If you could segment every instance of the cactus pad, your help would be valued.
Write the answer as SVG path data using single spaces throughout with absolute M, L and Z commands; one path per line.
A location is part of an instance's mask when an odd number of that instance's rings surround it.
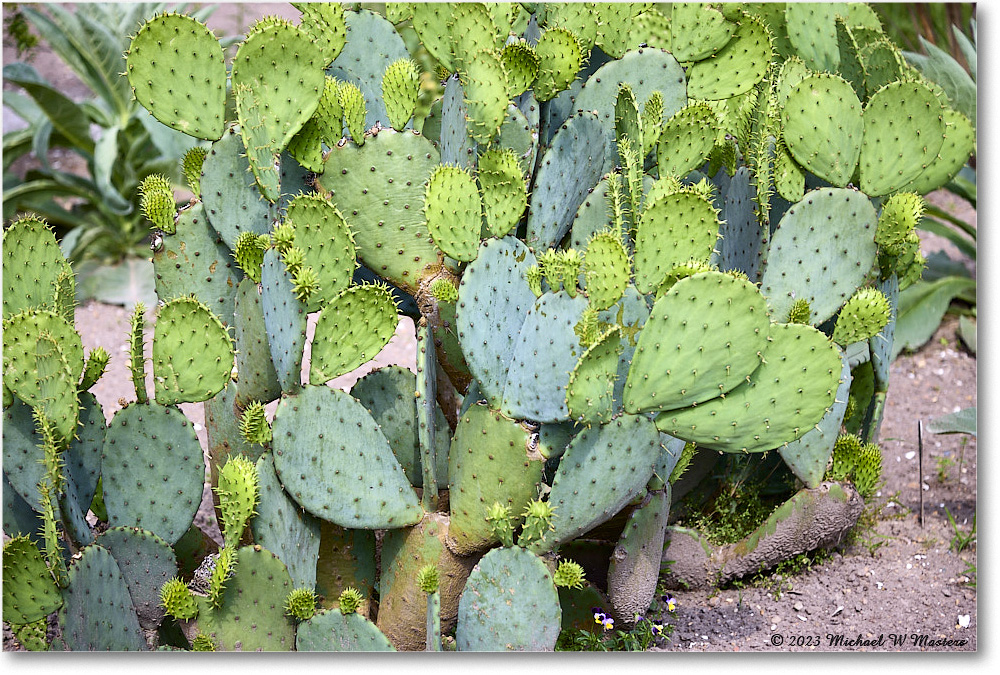
M 280 397 L 281 389 L 273 363 L 267 339 L 260 294 L 255 283 L 248 279 L 240 281 L 237 291 L 234 315 L 237 372 L 239 377 L 236 401 L 242 407 L 253 401 L 269 402 Z
M 267 201 L 263 199 L 251 173 L 249 162 L 238 131 L 231 127 L 221 139 L 213 143 L 203 163 L 201 178 L 201 196 L 205 211 L 212 226 L 230 249 L 234 249 L 240 232 L 248 231 L 260 234 L 267 234 L 271 225 Z M 237 186 L 232 185 L 237 178 Z
M 199 402 L 207 400 L 223 389 L 230 380 L 235 355 L 231 338 L 223 325 L 207 306 L 192 298 L 176 298 L 160 308 L 155 328 L 152 360 L 156 401 L 162 405 L 184 402 Z
M 136 99 L 160 121 L 172 128 L 198 138 L 216 140 L 222 136 L 224 128 L 226 85 L 226 68 L 221 44 L 207 27 L 191 17 L 169 13 L 154 17 L 144 24 L 133 39 L 126 55 L 126 73 Z
M 302 2 L 291 4 L 302 13 L 300 28 L 306 32 L 312 39 L 315 45 L 319 47 L 323 56 L 322 62 L 325 67 L 336 59 L 345 47 L 347 30 L 344 7 L 336 3 L 318 3 Z
M 507 75 L 508 91 L 508 98 L 514 98 L 525 92 L 535 79 L 538 73 L 540 61 L 533 47 L 523 41 L 519 41 L 506 44 L 500 52 L 500 58 Z
M 175 553 L 166 542 L 152 533 L 139 528 L 119 527 L 107 530 L 98 537 L 97 543 L 110 552 L 117 562 L 132 599 L 141 627 L 147 630 L 157 628 L 164 619 L 164 609 L 160 603 L 160 588 L 178 572 Z
M 538 74 L 534 84 L 534 94 L 540 102 L 551 100 L 558 94 L 569 87 L 583 63 L 583 55 L 580 44 L 572 33 L 564 28 L 555 28 L 544 31 L 535 48 L 535 53 L 538 59 Z
M 516 151 L 509 148 L 488 149 L 479 156 L 478 178 L 487 228 L 493 236 L 502 237 L 509 233 L 518 223 L 527 205 L 527 189 Z
M 269 339 L 271 357 L 281 388 L 286 391 L 296 389 L 301 381 L 302 358 L 306 340 L 307 322 L 306 307 L 294 297 L 291 277 L 279 258 L 276 249 L 266 251 L 262 271 L 262 305 L 265 325 Z
M 844 346 L 874 337 L 878 333 L 886 326 L 890 318 L 890 308 L 889 301 L 879 289 L 867 287 L 858 290 L 845 304 L 838 315 L 832 338 L 837 343 Z
M 671 50 L 677 60 L 683 62 L 699 61 L 711 57 L 730 41 L 737 26 L 726 19 L 720 11 L 710 6 L 698 3 L 674 3 L 670 8 Z
M 707 159 L 715 144 L 717 119 L 711 108 L 705 103 L 696 103 L 688 106 L 675 113 L 667 122 L 659 136 L 657 147 L 657 157 L 660 177 L 669 175 L 682 178 L 701 165 Z
M 338 609 L 325 611 L 300 624 L 296 633 L 296 650 L 302 652 L 318 651 L 325 652 L 347 651 L 352 652 L 358 651 L 365 652 L 396 651 L 386 637 L 371 621 L 356 613 L 343 613 Z
M 507 77 L 502 63 L 498 55 L 492 51 L 483 50 L 472 55 L 465 65 L 461 76 L 469 120 L 469 134 L 477 143 L 485 144 L 495 137 L 505 117 L 509 101 Z M 459 7 L 468 5 L 460 4 Z
M 417 102 L 419 91 L 419 75 L 415 64 L 409 59 L 400 59 L 390 64 L 383 75 L 382 88 L 387 115 L 391 126 L 398 131 L 402 131 L 412 118 Z
M 614 326 L 597 339 L 584 353 L 571 374 L 566 390 L 566 403 L 571 419 L 579 423 L 588 424 L 610 422 L 614 411 L 613 396 L 618 367 L 618 358 L 623 349 L 621 342 L 621 328 Z
M 687 91 L 689 98 L 712 100 L 726 99 L 745 93 L 763 79 L 771 61 L 773 51 L 770 32 L 762 20 L 753 15 L 744 14 L 731 40 L 712 57 L 695 63 L 688 69 L 687 76 L 688 84 Z
M 443 165 L 436 168 L 428 180 L 424 198 L 424 211 L 428 230 L 439 248 L 447 255 L 457 260 L 467 262 L 474 259 L 477 252 L 482 224 L 482 203 L 474 178 L 464 170 L 455 166 Z
M 603 231 L 594 235 L 587 243 L 583 266 L 589 305 L 596 310 L 604 310 L 609 308 L 620 300 L 628 285 L 631 267 L 629 257 L 619 235 L 610 231 Z
M 422 513 L 418 501 L 388 443 L 371 416 L 360 403 L 345 393 L 324 387 L 309 386 L 298 395 L 284 398 L 278 408 L 273 423 L 275 468 L 287 491 L 307 511 L 343 527 L 381 529 L 406 526 L 419 522 Z
M 356 266 L 356 251 L 352 233 L 342 215 L 330 201 L 317 194 L 299 194 L 288 203 L 285 222 L 294 227 L 294 246 L 304 251 L 303 262 L 317 273 L 319 281 L 319 290 L 313 297 L 309 307 L 310 311 L 314 311 L 329 302 L 349 286 Z
M 4 620 L 13 624 L 24 624 L 36 621 L 59 609 L 63 603 L 63 599 L 35 543 L 25 535 L 5 542 L 3 549 L 3 612 Z

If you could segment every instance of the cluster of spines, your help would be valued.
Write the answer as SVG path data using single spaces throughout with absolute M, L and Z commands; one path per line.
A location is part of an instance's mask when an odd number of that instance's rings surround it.
M 364 601 L 364 597 L 358 589 L 352 586 L 350 586 L 342 590 L 338 600 L 338 604 L 340 612 L 345 615 L 355 613 Z
M 173 577 L 163 584 L 160 590 L 160 603 L 170 617 L 180 620 L 190 620 L 198 616 L 198 608 L 192 593 L 186 584 L 177 577 Z
M 154 228 L 168 234 L 173 234 L 175 230 L 174 220 L 176 207 L 170 182 L 165 176 L 158 174 L 150 174 L 141 181 L 139 186 L 140 202 L 140 208 L 145 218 L 151 222 Z
M 317 600 L 315 593 L 312 589 L 302 587 L 293 589 L 286 598 L 285 607 L 285 613 L 290 616 L 299 621 L 305 621 L 313 617 L 316 612 Z
M 264 256 L 271 243 L 269 235 L 261 235 L 244 230 L 237 238 L 233 254 L 234 260 L 243 273 L 255 283 L 261 283 L 261 273 Z
M 562 560 L 559 564 L 553 576 L 553 581 L 557 587 L 563 587 L 573 589 L 582 589 L 586 580 L 583 568 L 576 562 L 569 560 Z
M 544 542 L 548 533 L 554 529 L 552 522 L 554 508 L 546 501 L 536 499 L 531 501 L 526 505 L 523 513 L 524 521 L 521 534 L 518 539 L 518 545 L 523 548 L 527 548 L 533 544 Z
M 267 420 L 264 405 L 259 401 L 252 401 L 244 408 L 240 422 L 240 431 L 244 439 L 252 445 L 268 445 L 272 440 L 272 432 L 271 427 Z
M 509 506 L 503 505 L 496 501 L 492 506 L 488 507 L 487 512 L 486 519 L 490 526 L 493 536 L 505 547 L 512 547 L 514 544 L 514 529 L 511 510 Z

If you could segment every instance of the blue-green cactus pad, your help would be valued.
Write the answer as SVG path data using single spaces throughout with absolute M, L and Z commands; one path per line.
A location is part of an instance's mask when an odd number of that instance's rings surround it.
M 144 651 L 148 649 L 125 578 L 111 553 L 101 546 L 93 545 L 85 548 L 69 570 L 69 584 L 63 593 L 64 603 L 59 613 L 63 641 L 71 651 Z
M 862 284 L 875 262 L 876 253 L 875 236 L 877 216 L 874 206 L 865 194 L 848 188 L 823 188 L 806 193 L 803 199 L 785 212 L 771 240 L 761 279 L 761 290 L 775 319 L 786 320 L 792 305 L 797 299 L 806 299 L 812 312 L 811 322 L 817 325 L 829 318 L 847 301 Z
M 159 308 L 154 334 L 152 361 L 156 401 L 162 405 L 186 402 L 200 402 L 209 399 L 223 389 L 230 380 L 235 356 L 231 337 L 216 315 L 206 306 L 194 298 L 182 297 L 171 301 Z
M 102 407 L 96 397 L 91 392 L 80 392 L 78 396 L 80 404 L 79 424 L 77 432 L 65 454 L 66 477 L 73 483 L 79 508 L 86 513 L 94 497 L 101 471 L 101 459 L 106 429 L 106 421 Z
M 160 625 L 166 613 L 160 603 L 160 589 L 165 582 L 178 574 L 177 561 L 173 549 L 158 536 L 141 528 L 125 527 L 116 527 L 107 530 L 98 537 L 97 544 L 109 551 L 115 559 L 128 588 L 141 627 L 146 630 L 154 629 Z
M 105 438 L 102 466 L 102 482 L 105 504 L 111 526 L 137 526 L 151 531 L 172 546 L 182 537 L 193 521 L 201 502 L 205 473 L 203 453 L 192 423 L 176 408 L 157 405 L 134 403 L 118 411 L 109 425 Z
M 584 533 L 611 518 L 644 489 L 656 466 L 661 452 L 660 435 L 651 420 L 645 416 L 624 415 L 602 426 L 581 431 L 570 443 L 560 461 L 548 500 L 554 511 L 552 522 L 554 530 L 534 547 L 538 550 L 548 551 Z
M 315 588 L 317 579 L 317 566 L 321 537 L 320 520 L 299 508 L 298 504 L 285 492 L 277 476 L 271 453 L 266 453 L 259 458 L 256 464 L 259 482 L 260 499 L 256 508 L 257 514 L 250 522 L 254 541 L 274 553 L 286 566 L 295 588 Z
M 348 528 L 388 529 L 412 525 L 420 520 L 422 513 L 417 497 L 376 422 L 361 404 L 344 392 L 325 387 L 309 386 L 297 395 L 284 398 L 276 411 L 273 427 L 274 465 L 287 491 L 303 508 L 317 516 Z
M 296 634 L 296 650 L 302 652 L 367 652 L 396 651 L 384 634 L 368 619 L 356 613 L 342 614 L 339 608 L 322 612 L 299 625 Z
M 693 407 L 661 413 L 655 420 L 660 431 L 705 447 L 730 452 L 757 452 L 777 448 L 801 437 L 814 427 L 834 404 L 842 370 L 839 348 L 823 334 L 811 326 L 799 324 L 772 324 L 763 362 L 744 382 L 723 397 L 717 397 Z
M 43 530 L 43 521 L 40 514 L 21 496 L 11 483 L 6 471 L 2 473 L 3 481 L 2 497 L 3 501 L 3 517 L 2 521 L 4 534 L 13 537 L 23 535 L 27 536 L 38 545 L 45 545 L 41 534 Z
M 4 473 L 13 489 L 32 509 L 41 510 L 41 503 L 37 484 L 45 477 L 44 455 L 41 445 L 42 440 L 37 432 L 31 406 L 16 399 L 12 405 L 3 411 L 2 439 L 3 467 Z M 5 505 L 7 496 L 5 492 Z
M 566 390 L 566 402 L 571 419 L 583 424 L 602 423 L 610 422 L 614 411 L 613 396 L 618 367 L 619 354 L 623 351 L 621 328 L 614 326 L 604 333 L 596 343 L 587 348 L 571 374 Z
M 203 163 L 201 178 L 201 197 L 208 219 L 227 247 L 234 250 L 240 232 L 248 231 L 258 234 L 267 234 L 271 225 L 269 202 L 262 197 L 253 177 L 242 140 L 236 128 L 231 127 L 220 140 L 213 143 Z
M 236 399 L 237 405 L 244 407 L 252 401 L 266 403 L 277 399 L 281 393 L 281 387 L 273 364 L 265 325 L 261 294 L 256 283 L 245 277 L 238 285 L 234 306 L 234 326 L 238 380 Z
M 307 326 L 307 309 L 295 296 L 290 275 L 275 248 L 265 253 L 262 269 L 262 285 L 263 293 L 261 298 L 264 320 L 270 346 L 271 357 L 281 388 L 286 391 L 294 390 L 300 385 L 303 353 L 306 340 Z
M 746 274 L 750 280 L 756 283 L 759 277 L 760 265 L 770 233 L 758 222 L 756 211 L 756 192 L 748 167 L 740 167 L 733 177 L 725 194 L 723 216 L 719 229 L 722 236 L 716 247 L 720 250 L 719 263 L 721 270 L 737 270 Z
M 561 610 L 555 585 L 547 567 L 540 558 L 520 548 L 500 548 L 488 552 L 472 571 L 459 602 L 458 621 L 456 639 L 458 651 L 553 651 L 561 626 Z
M 703 272 L 679 281 L 655 303 L 650 316 L 641 332 L 624 391 L 626 411 L 633 413 L 680 408 L 701 403 L 732 390 L 759 366 L 768 335 L 768 317 L 764 299 L 753 284 L 720 272 Z

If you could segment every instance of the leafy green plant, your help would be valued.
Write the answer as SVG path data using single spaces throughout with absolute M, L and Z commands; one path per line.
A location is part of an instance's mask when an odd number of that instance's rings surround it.
M 949 509 L 945 507 L 946 514 L 953 531 L 953 535 L 950 546 L 957 554 L 975 544 L 976 540 L 976 513 L 973 514 L 971 528 L 966 532 L 960 529 Z

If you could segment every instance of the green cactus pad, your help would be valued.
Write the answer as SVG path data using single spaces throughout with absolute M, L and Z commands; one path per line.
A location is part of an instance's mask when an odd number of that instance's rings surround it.
M 368 619 L 356 613 L 343 614 L 337 609 L 325 611 L 300 624 L 296 633 L 296 650 L 302 652 L 335 652 L 339 651 L 360 652 L 396 651 L 383 633 Z
M 719 272 L 703 272 L 678 282 L 654 304 L 652 312 L 640 335 L 624 391 L 625 409 L 631 413 L 678 408 L 701 403 L 733 389 L 759 366 L 768 335 L 768 319 L 764 299 L 752 284 Z
M 362 92 L 354 83 L 346 82 L 340 84 L 338 91 L 338 101 L 344 117 L 344 125 L 357 146 L 362 146 L 365 142 L 366 103 Z
M 530 447 L 531 434 L 521 425 L 482 405 L 473 404 L 460 418 L 449 452 L 449 475 L 451 518 L 448 543 L 450 549 L 461 556 L 483 551 L 498 541 L 486 519 L 487 509 L 496 502 L 510 507 L 513 513 L 520 514 L 528 502 L 537 496 L 538 485 L 542 478 L 543 461 L 540 455 L 531 456 Z
M 836 440 L 845 416 L 852 380 L 851 372 L 848 361 L 845 355 L 839 385 L 833 405 L 814 428 L 805 433 L 802 437 L 779 448 L 778 451 L 785 463 L 800 480 L 809 488 L 817 488 L 822 480 Z
M 390 64 L 383 75 L 382 88 L 387 116 L 392 127 L 397 131 L 401 131 L 406 127 L 413 115 L 419 92 L 419 76 L 416 66 L 411 59 L 401 59 Z
M 243 407 L 252 401 L 269 402 L 278 398 L 282 392 L 271 357 L 266 331 L 261 296 L 255 283 L 245 278 L 239 284 L 236 296 L 234 316 L 237 373 L 239 377 L 236 398 L 237 405 Z
M 793 159 L 784 142 L 775 147 L 776 156 L 774 162 L 774 182 L 776 191 L 781 198 L 791 203 L 799 202 L 805 194 L 805 174 L 802 168 Z
M 579 43 L 584 54 L 589 53 L 595 43 L 598 31 L 598 21 L 592 10 L 591 3 L 552 3 L 545 6 L 545 24 L 547 28 L 563 28 L 571 32 Z
M 350 287 L 331 300 L 321 311 L 317 320 L 315 336 L 313 340 L 310 370 L 310 383 L 321 384 L 347 373 L 375 357 L 393 336 L 398 322 L 397 309 L 391 293 L 385 285 L 372 284 Z
M 505 384 L 501 412 L 513 418 L 526 418 L 541 422 L 559 422 L 569 419 L 569 412 L 565 402 L 565 390 L 571 372 L 584 351 L 573 328 L 579 321 L 588 304 L 583 296 L 571 297 L 563 290 L 557 293 L 542 295 L 528 312 L 514 346 Z
M 652 602 L 655 594 L 663 553 L 663 545 L 671 499 L 671 491 L 668 485 L 662 490 L 648 493 L 638 507 L 630 514 L 610 561 L 608 572 L 608 594 L 613 612 L 625 626 L 635 624 L 635 617 L 644 614 Z
M 533 169 L 538 150 L 538 135 L 539 129 L 538 106 L 533 103 L 533 98 L 528 96 L 529 103 L 525 104 L 527 112 L 523 111 L 513 104 L 508 105 L 507 114 L 501 126 L 499 137 L 499 143 L 500 147 L 514 150 L 518 157 L 523 175 L 529 174 Z
M 71 651 L 144 651 L 148 649 L 126 582 L 115 559 L 107 549 L 94 545 L 85 548 L 69 570 L 69 584 L 64 593 L 64 603 L 58 614 L 63 640 Z
M 888 38 L 874 39 L 860 47 L 858 55 L 864 70 L 864 79 L 866 91 L 869 98 L 885 85 L 895 82 L 899 79 L 906 65 L 905 59 L 896 46 Z
M 785 23 L 789 40 L 796 51 L 809 67 L 816 71 L 837 72 L 840 63 L 839 50 L 835 21 L 838 11 L 843 11 L 836 3 L 788 3 L 785 8 Z
M 514 98 L 525 92 L 536 78 L 539 71 L 540 60 L 532 46 L 525 42 L 519 41 L 506 44 L 499 54 L 502 63 L 507 76 L 508 91 L 507 92 L 508 98 Z M 568 3 L 560 6 L 573 6 Z
M 571 374 L 566 389 L 566 403 L 571 419 L 582 424 L 602 424 L 610 421 L 614 412 L 613 397 L 615 382 L 617 376 L 619 356 L 623 349 L 621 343 L 622 337 L 621 328 L 614 326 L 604 333 L 582 356 Z
M 864 125 L 861 113 L 862 105 L 850 84 L 837 75 L 819 74 L 804 79 L 789 92 L 782 111 L 783 138 L 790 152 L 799 164 L 821 178 L 838 187 L 846 186 L 854 173 L 861 150 Z
M 628 152 L 633 150 L 637 152 L 641 151 L 642 134 L 641 118 L 632 88 L 626 83 L 622 83 L 619 88 L 615 103 L 614 113 L 615 121 L 615 139 L 619 157 L 619 164 L 627 166 L 629 161 L 637 158 L 627 156 Z
M 747 92 L 763 79 L 771 60 L 773 52 L 770 34 L 765 24 L 757 16 L 744 14 L 731 40 L 711 58 L 694 63 L 687 71 L 687 95 L 694 99 L 717 100 L 727 99 Z
M 554 478 L 548 500 L 554 511 L 552 522 L 554 529 L 544 541 L 532 548 L 537 551 L 547 551 L 582 534 L 611 518 L 644 489 L 660 456 L 660 436 L 652 422 L 645 416 L 625 415 L 599 427 L 583 430 L 571 441 L 562 457 Z
M 164 300 L 181 296 L 193 296 L 209 307 L 224 324 L 232 326 L 236 291 L 242 275 L 233 258 L 231 251 L 214 229 L 209 225 L 203 204 L 197 203 L 179 211 L 176 234 L 162 237 L 162 246 L 153 252 L 153 268 L 155 288 L 158 297 Z
M 472 55 L 463 69 L 461 79 L 463 86 L 469 121 L 469 134 L 477 143 L 486 144 L 496 136 L 505 117 L 509 101 L 507 76 L 499 56 L 493 51 L 482 50 Z
M 946 108 L 943 113 L 945 124 L 944 140 L 936 158 L 916 178 L 899 189 L 920 194 L 926 194 L 944 185 L 953 178 L 966 163 L 972 153 L 976 152 L 976 134 L 972 123 L 961 113 Z
M 4 470 L 3 475 L 3 532 L 7 535 L 13 537 L 22 535 L 27 536 L 38 545 L 44 545 L 44 541 L 41 535 L 44 525 L 41 515 L 18 493 L 9 480 L 8 474 Z M 37 482 L 32 486 L 32 492 L 37 495 Z M 8 440 L 4 438 L 4 449 Z M 7 423 L 5 418 L 5 428 Z
M 102 480 L 105 505 L 111 526 L 137 526 L 151 531 L 171 545 L 175 544 L 188 529 L 201 503 L 205 466 L 202 451 L 192 424 L 175 408 L 149 404 L 132 404 L 117 412 L 111 421 L 105 436 L 102 463 Z
M 139 188 L 140 200 L 140 210 L 145 218 L 151 222 L 154 228 L 172 235 L 176 206 L 174 202 L 173 193 L 169 180 L 161 174 L 150 174 L 140 182 Z
M 447 255 L 454 259 L 467 262 L 475 259 L 482 227 L 482 202 L 474 178 L 464 170 L 455 166 L 441 165 L 430 175 L 424 197 L 424 211 L 427 228 L 439 248 Z
M 4 620 L 12 624 L 26 624 L 42 619 L 62 606 L 63 599 L 36 544 L 28 536 L 19 536 L 4 543 L 3 550 L 3 612 Z
M 160 121 L 172 128 L 198 138 L 214 141 L 222 136 L 224 129 L 226 86 L 226 69 L 222 45 L 207 27 L 191 17 L 168 13 L 154 17 L 144 24 L 133 39 L 126 54 L 126 73 L 136 99 Z
M 459 290 L 456 324 L 459 339 L 469 368 L 493 407 L 499 409 L 507 377 L 507 371 L 515 350 L 515 342 L 529 309 L 534 305 L 536 298 L 524 280 L 526 270 L 536 263 L 535 258 L 525 245 L 515 238 L 508 237 L 503 239 L 483 241 L 476 259 L 464 272 Z
M 354 231 L 358 253 L 365 266 L 405 290 L 416 292 L 421 272 L 427 265 L 437 264 L 437 250 L 427 230 L 423 213 L 424 186 L 440 160 L 438 152 L 426 138 L 412 132 L 398 132 L 383 130 L 359 148 L 350 143 L 335 149 L 328 156 L 326 170 L 319 180 L 320 191 L 327 193 Z
M 870 196 L 881 196 L 900 189 L 919 176 L 925 167 L 935 159 L 943 144 L 946 128 L 941 104 L 927 87 L 918 82 L 896 82 L 881 89 L 872 96 L 864 110 L 864 142 L 860 157 L 860 189 Z
M 536 177 L 530 203 L 526 242 L 535 249 L 542 250 L 555 246 L 567 232 L 580 205 L 605 171 L 605 135 L 598 118 L 591 113 L 582 113 L 570 118 L 558 131 L 544 156 Z
M 711 57 L 730 41 L 737 27 L 734 23 L 727 20 L 720 11 L 710 6 L 698 3 L 673 3 L 670 8 L 671 50 L 677 60 L 683 62 L 695 62 Z
M 557 591 L 549 571 L 540 558 L 520 548 L 501 548 L 488 552 L 472 571 L 459 603 L 456 640 L 459 651 L 550 651 L 554 649 L 561 625 L 561 612 Z
M 889 301 L 883 293 L 875 288 L 866 287 L 858 290 L 844 305 L 839 312 L 832 337 L 835 342 L 845 347 L 850 344 L 872 338 L 886 326 L 890 318 L 890 308 Z
M 306 32 L 320 49 L 323 55 L 322 63 L 325 67 L 335 60 L 345 47 L 347 35 L 347 28 L 344 9 L 342 5 L 335 3 L 321 3 L 302 2 L 291 4 L 302 13 L 300 28 Z
M 540 102 L 551 100 L 558 94 L 569 87 L 583 64 L 583 54 L 580 44 L 571 32 L 563 28 L 555 28 L 544 31 L 535 47 L 535 53 L 538 58 L 538 74 L 534 84 L 534 94 Z
M 392 63 L 410 56 L 403 40 L 391 23 L 377 13 L 364 9 L 345 12 L 347 28 L 347 43 L 343 50 L 327 70 L 327 74 L 340 80 L 356 84 L 364 96 L 365 109 L 364 128 L 372 128 L 377 122 L 388 128 L 391 124 L 385 108 L 382 81 L 385 71 Z
M 660 176 L 670 176 L 684 177 L 704 163 L 715 145 L 717 117 L 708 104 L 696 103 L 688 106 L 674 114 L 665 125 L 658 140 L 657 155 Z
M 479 155 L 478 178 L 487 228 L 493 236 L 502 237 L 517 225 L 527 205 L 527 189 L 516 152 L 509 148 L 492 148 Z
M 900 192 L 892 195 L 883 201 L 882 208 L 879 218 L 875 238 L 876 243 L 884 252 L 891 252 L 904 246 L 911 232 L 915 230 L 923 215 L 925 204 L 924 200 L 918 193 Z
M 259 496 L 259 481 L 254 463 L 242 455 L 230 455 L 217 471 L 216 485 L 213 489 L 218 500 L 219 521 L 224 537 L 224 546 L 231 547 L 237 546 L 250 519 L 254 515 Z M 222 462 L 216 462 L 217 467 Z
M 696 443 L 700 446 L 730 452 L 756 452 L 777 448 L 801 437 L 815 426 L 835 402 L 842 366 L 838 348 L 816 329 L 798 324 L 772 324 L 762 363 L 743 383 L 726 394 L 693 407 L 661 413 L 656 419 L 657 429 L 672 436 Z
M 412 371 L 399 366 L 388 366 L 372 372 L 360 379 L 351 390 L 351 394 L 370 412 L 380 427 L 409 481 L 415 487 L 422 487 L 422 466 L 417 438 L 415 401 L 416 377 Z M 439 407 L 435 411 L 436 428 L 439 432 L 435 436 L 436 478 L 442 485 L 447 483 L 447 463 L 449 438 L 447 433 L 440 433 L 447 423 Z
M 602 231 L 591 237 L 586 246 L 583 266 L 589 305 L 596 310 L 606 310 L 619 301 L 627 288 L 630 274 L 630 262 L 628 254 L 619 235 L 610 231 Z M 574 221 L 574 233 L 576 230 L 576 221 Z
M 740 167 L 734 175 L 726 194 L 722 223 L 719 225 L 721 234 L 719 264 L 722 270 L 739 270 L 755 281 L 759 278 L 759 267 L 768 242 L 770 233 L 761 226 L 756 216 L 755 189 L 751 180 L 751 173 L 747 167 Z
M 422 513 L 418 501 L 388 443 L 372 417 L 362 405 L 345 393 L 324 387 L 309 386 L 298 395 L 284 398 L 275 415 L 273 429 L 274 464 L 280 478 L 290 495 L 309 512 L 344 527 L 380 529 L 406 526 L 418 522 Z
M 583 201 L 578 208 L 572 223 L 570 235 L 570 246 L 576 250 L 585 251 L 591 238 L 599 233 L 609 229 L 608 225 L 613 222 L 612 211 L 609 207 L 609 176 L 605 176 L 586 194 Z M 620 236 L 626 236 L 623 231 Z
M 241 82 L 233 87 L 233 93 L 236 103 L 238 124 L 249 164 L 257 186 L 262 196 L 270 202 L 277 202 L 280 196 L 280 177 L 276 166 L 280 149 L 275 140 L 268 135 L 274 130 L 268 127 L 268 119 L 264 109 L 264 102 L 257 98 L 250 86 Z
M 3 319 L 30 308 L 45 308 L 57 312 L 56 301 L 57 281 L 66 264 L 54 234 L 43 221 L 33 217 L 24 217 L 16 220 L 4 230 L 2 239 L 3 253 L 2 273 L 3 281 Z
M 183 402 L 200 402 L 209 399 L 223 389 L 230 380 L 235 354 L 231 338 L 223 325 L 207 306 L 192 298 L 176 298 L 160 308 L 155 328 L 152 357 L 155 394 L 155 400 L 163 406 Z
M 452 40 L 448 25 L 451 13 L 451 6 L 443 3 L 412 3 L 412 25 L 422 44 L 433 57 L 439 61 L 444 68 L 450 72 L 454 72 L 451 44 Z
M 227 581 L 219 607 L 214 607 L 204 598 L 199 598 L 198 626 L 217 644 L 217 649 L 227 651 L 289 651 L 294 647 L 295 626 L 284 613 L 284 601 L 294 587 L 285 566 L 274 554 L 258 546 L 248 546 L 237 550 L 235 574 Z
M 254 541 L 271 551 L 284 563 L 295 586 L 312 589 L 316 587 L 317 565 L 321 538 L 319 521 L 312 515 L 303 511 L 299 507 L 283 489 L 275 470 L 271 453 L 259 457 L 256 464 L 259 481 L 260 498 L 256 515 L 251 522 Z
M 599 24 L 598 34 L 595 43 L 606 54 L 616 59 L 621 59 L 628 49 L 636 47 L 636 42 L 631 33 L 636 18 L 648 5 L 632 3 L 603 2 L 592 5 L 592 10 Z
M 230 128 L 221 139 L 213 143 L 204 161 L 201 178 L 201 195 L 205 211 L 212 226 L 230 249 L 234 249 L 239 234 L 245 230 L 259 234 L 267 234 L 271 225 L 268 203 L 262 196 L 254 180 L 238 130 Z
M 662 284 L 673 267 L 691 260 L 707 261 L 712 254 L 719 234 L 720 222 L 711 201 L 691 191 L 680 191 L 658 199 L 642 213 L 636 236 L 635 251 L 635 283 L 637 290 L 643 293 L 651 293 Z
M 451 14 L 448 20 L 448 30 L 452 37 L 451 51 L 453 56 L 452 61 L 455 68 L 461 73 L 468 69 L 481 51 L 493 52 L 502 46 L 499 32 L 490 12 L 484 3 L 451 3 Z
M 302 358 L 306 340 L 307 322 L 306 308 L 294 295 L 291 278 L 275 249 L 266 252 L 262 269 L 262 285 L 263 293 L 261 299 L 265 325 L 267 332 L 271 358 L 281 389 L 288 391 L 296 389 L 301 381 Z
M 874 240 L 877 220 L 875 209 L 865 194 L 850 189 L 824 188 L 807 193 L 802 200 L 785 212 L 771 241 L 761 279 L 761 289 L 775 318 L 785 320 L 795 299 L 805 298 L 812 310 L 812 322 L 817 325 L 830 317 L 858 288 L 875 262 L 876 248 Z
M 356 251 L 352 232 L 343 217 L 330 201 L 315 193 L 297 195 L 287 206 L 285 222 L 294 227 L 294 246 L 304 251 L 304 264 L 309 266 L 318 274 L 319 291 L 309 298 L 308 311 L 315 311 L 331 301 L 349 286 L 356 266 Z
M 97 544 L 109 551 L 115 559 L 127 586 L 141 627 L 146 630 L 154 629 L 160 625 L 164 618 L 164 609 L 160 603 L 160 587 L 177 574 L 176 556 L 170 546 L 158 536 L 143 529 L 130 527 L 116 527 L 103 532 L 97 539 Z
M 200 197 L 201 191 L 200 181 L 203 163 L 207 155 L 208 149 L 202 146 L 196 146 L 189 149 L 184 155 L 182 159 L 182 171 L 187 185 L 194 195 Z

